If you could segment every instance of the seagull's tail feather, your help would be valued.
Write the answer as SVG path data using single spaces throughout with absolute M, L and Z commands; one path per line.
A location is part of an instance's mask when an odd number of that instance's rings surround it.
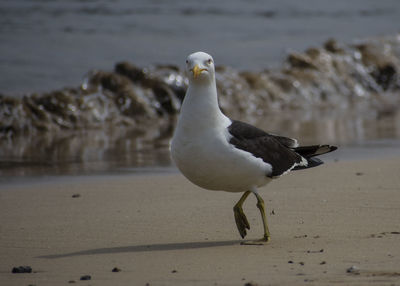
M 313 145 L 311 146 L 305 146 L 294 148 L 293 149 L 294 151 L 306 159 L 308 164 L 306 166 L 302 165 L 297 166 L 292 170 L 297 170 L 315 167 L 320 165 L 324 162 L 318 158 L 313 158 L 313 157 L 328 153 L 336 150 L 337 148 L 336 146 L 326 145 Z

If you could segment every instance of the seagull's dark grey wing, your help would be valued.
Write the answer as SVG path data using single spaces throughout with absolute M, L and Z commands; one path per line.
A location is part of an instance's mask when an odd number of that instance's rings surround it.
M 274 138 L 278 141 L 285 146 L 290 148 L 294 148 L 298 146 L 297 140 L 295 139 L 277 135 L 270 133 L 265 132 L 265 131 L 247 123 L 235 120 L 233 120 L 231 125 L 229 127 L 229 132 L 234 136 L 246 139 L 253 139 L 258 137 L 269 136 L 273 137 Z
M 297 146 L 297 141 L 293 139 L 285 137 L 273 135 L 251 125 L 240 121 L 233 121 L 231 125 L 227 129 L 232 136 L 229 142 L 237 148 L 250 153 L 254 156 L 261 159 L 272 166 L 272 173 L 266 175 L 270 177 L 277 177 L 306 161 L 289 147 L 293 146 Z

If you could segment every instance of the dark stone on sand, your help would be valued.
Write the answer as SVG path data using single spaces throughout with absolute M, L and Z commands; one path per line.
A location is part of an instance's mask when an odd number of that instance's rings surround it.
M 89 275 L 84 275 L 80 277 L 80 280 L 91 280 L 91 276 Z
M 248 282 L 243 285 L 245 286 L 258 286 L 258 284 L 254 282 Z
M 17 267 L 13 267 L 12 269 L 12 273 L 32 273 L 32 268 L 29 266 L 19 266 Z
M 294 236 L 294 238 L 306 238 L 309 236 L 305 234 L 306 235 L 302 235 Z
M 177 270 L 172 270 L 171 273 L 177 273 Z
M 72 198 L 78 198 L 82 196 L 79 194 L 74 194 L 73 193 Z
M 316 251 L 310 250 L 308 250 L 307 253 L 323 253 L 324 251 L 324 249 L 319 249 L 321 250 L 314 250 Z
M 358 275 L 360 274 L 360 270 L 356 265 L 355 267 L 354 265 L 346 269 L 346 272 L 352 274 Z
M 121 269 L 117 267 L 114 267 L 112 270 L 112 272 L 121 272 Z

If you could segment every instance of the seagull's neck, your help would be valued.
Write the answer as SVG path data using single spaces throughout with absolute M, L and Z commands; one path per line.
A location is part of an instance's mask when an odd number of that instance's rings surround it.
M 198 83 L 191 83 L 188 89 L 184 100 L 182 106 L 178 124 L 186 125 L 187 124 L 198 129 L 211 129 L 220 127 L 221 123 L 225 125 L 226 121 L 229 120 L 220 110 L 218 103 L 217 91 L 215 81 L 210 82 L 197 84 Z

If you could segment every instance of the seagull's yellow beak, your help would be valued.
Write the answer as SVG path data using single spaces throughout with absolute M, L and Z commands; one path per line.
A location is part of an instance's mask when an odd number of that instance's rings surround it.
M 202 71 L 206 71 L 208 70 L 204 68 L 200 68 L 199 65 L 196 64 L 192 70 L 194 78 L 196 78 L 200 75 Z

